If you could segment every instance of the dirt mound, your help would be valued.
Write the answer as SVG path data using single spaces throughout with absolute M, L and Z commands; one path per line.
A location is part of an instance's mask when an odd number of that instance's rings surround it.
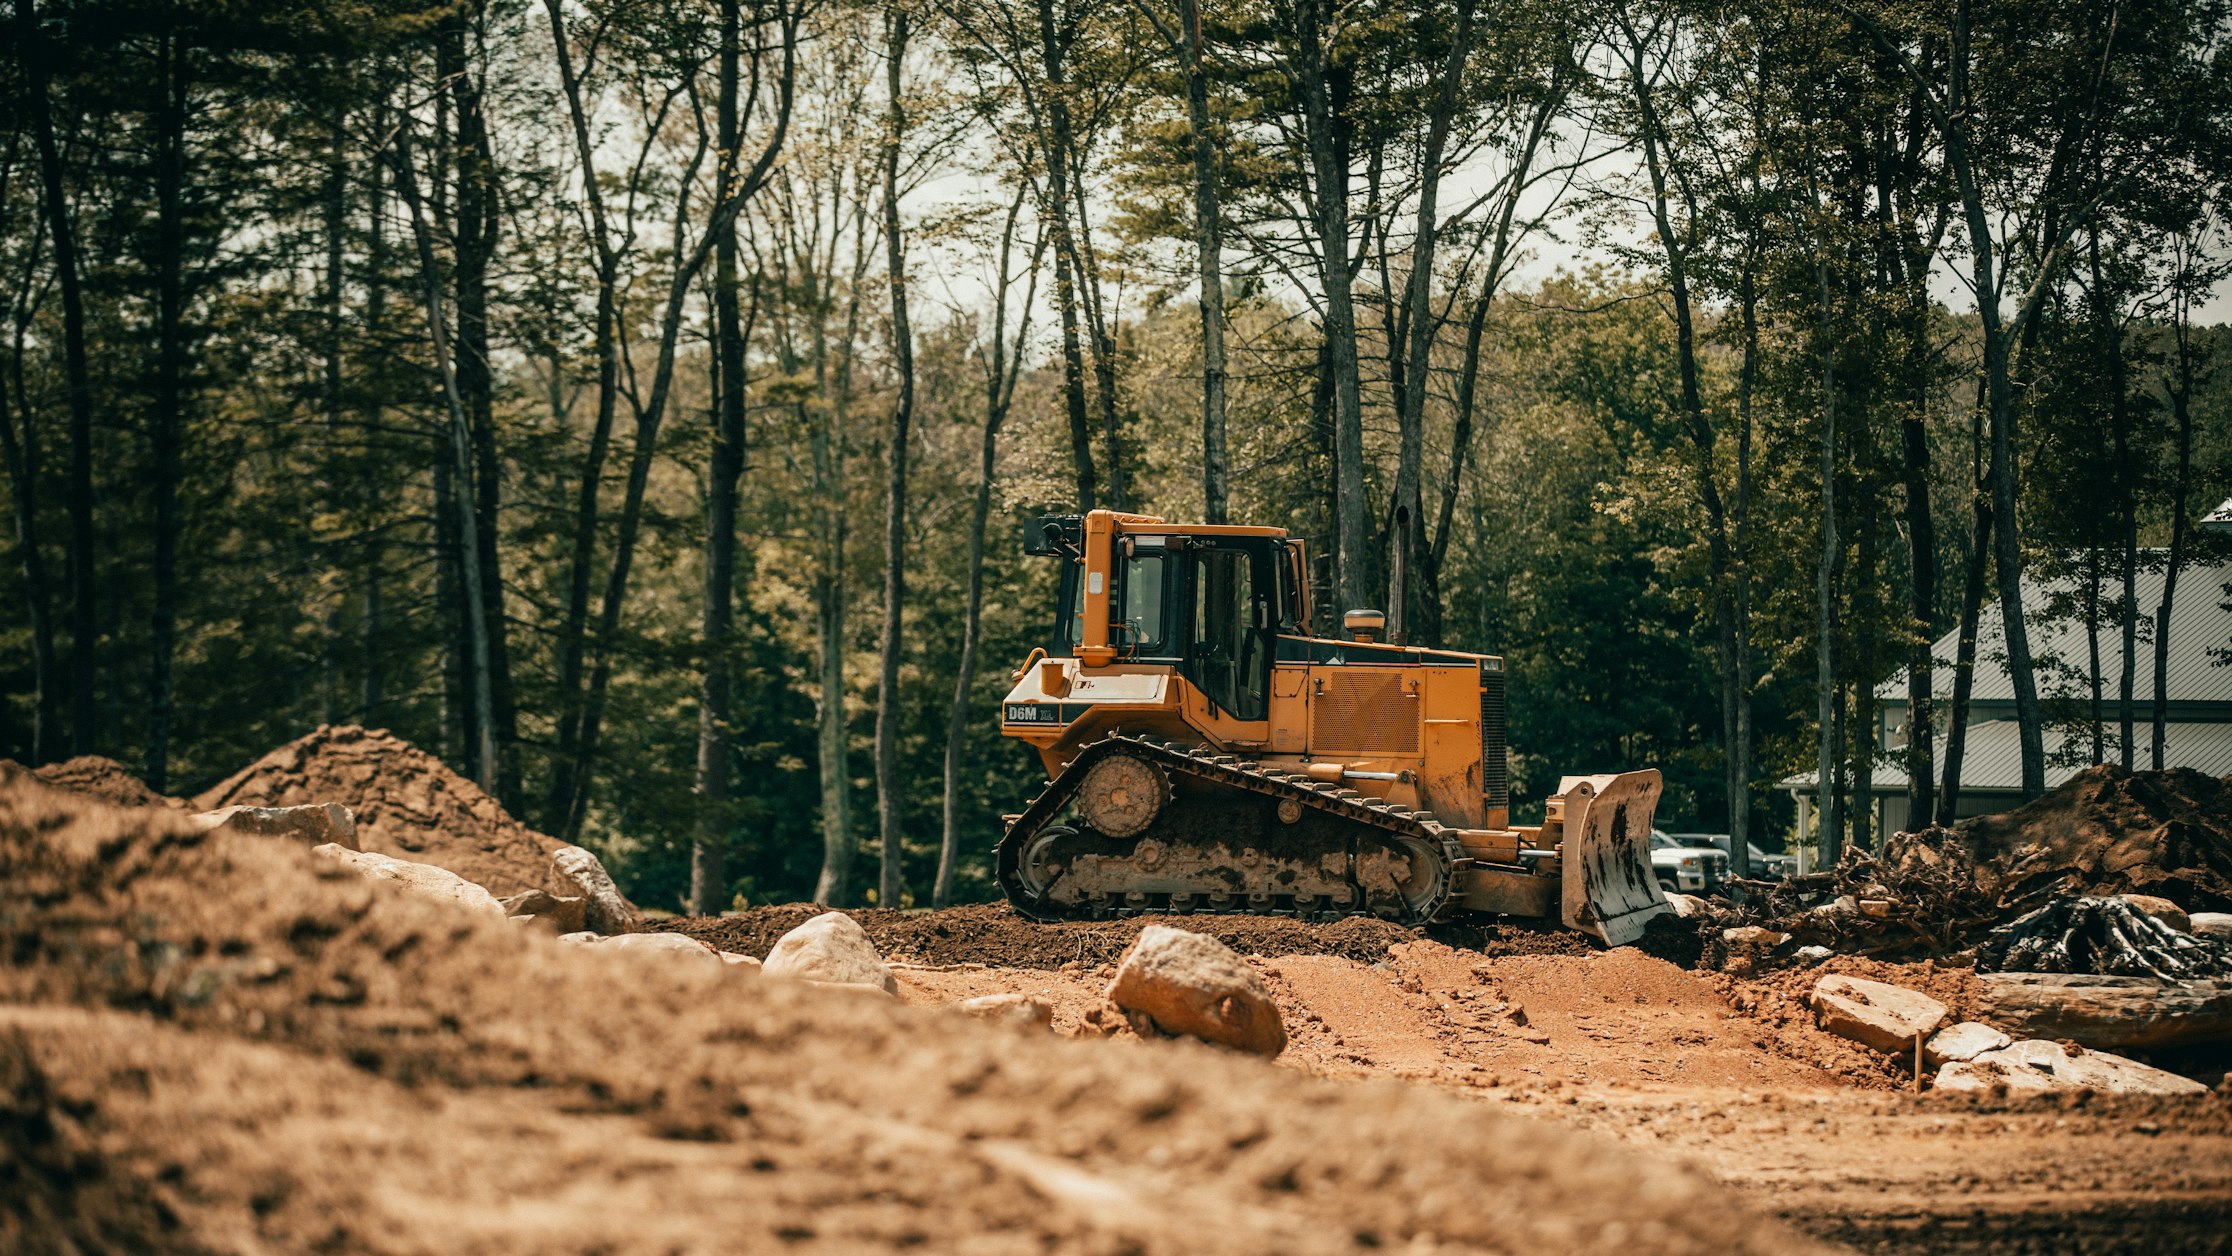
M 183 800 L 157 793 L 119 762 L 96 755 L 87 755 L 33 769 L 37 776 L 53 785 L 118 805 L 183 808 L 187 805 Z
M 2099 765 L 2083 771 L 2053 791 L 2013 811 L 1963 822 L 1956 830 L 1984 871 L 1978 884 L 2004 905 L 2030 905 L 2050 896 L 2142 893 L 2166 898 L 2191 911 L 2232 911 L 2232 783 L 2190 769 L 2129 773 L 2114 765 Z
M 282 806 L 338 801 L 353 810 L 361 849 L 440 866 L 481 885 L 500 898 L 537 888 L 556 895 L 577 895 L 581 891 L 555 871 L 548 855 L 563 844 L 536 832 L 510 816 L 494 798 L 433 756 L 386 732 L 354 726 L 325 726 L 268 754 L 195 799 L 195 808 L 207 811 L 231 805 Z
M 1697 1252 L 1810 1250 L 1804 1238 L 1745 1212 L 1703 1176 L 1581 1135 L 1388 1082 L 1334 1085 L 1201 1046 L 1062 1041 L 925 1009 L 648 956 L 578 949 L 353 877 L 287 842 L 191 830 L 183 816 L 106 808 L 0 771 L 0 949 L 0 1181 L 61 1163 L 34 1198 L 0 1192 L 0 1234 L 11 1250 L 654 1251 L 697 1249 L 1222 1252 L 1343 1252 L 1366 1248 Z
M 977 963 L 1006 968 L 1056 969 L 1073 962 L 1091 966 L 1116 961 L 1146 924 L 1163 923 L 1215 937 L 1242 953 L 1269 957 L 1296 954 L 1333 955 L 1372 963 L 1384 959 L 1390 946 L 1417 938 L 1412 930 L 1382 921 L 1357 917 L 1321 924 L 1282 918 L 1221 915 L 1147 916 L 1108 921 L 1042 924 L 1022 918 L 1004 903 L 971 905 L 930 912 L 907 912 L 885 909 L 846 909 L 887 957 L 924 964 Z M 809 903 L 761 907 L 717 917 L 680 917 L 645 922 L 648 929 L 679 932 L 731 952 L 763 957 L 780 935 L 827 909 Z

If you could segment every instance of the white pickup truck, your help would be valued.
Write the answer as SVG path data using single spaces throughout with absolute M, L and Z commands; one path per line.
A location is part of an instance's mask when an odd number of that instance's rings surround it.
M 1725 882 L 1728 874 L 1728 855 L 1709 846 L 1690 846 L 1654 828 L 1651 834 L 1651 853 L 1655 877 L 1662 890 L 1693 894 L 1710 892 Z

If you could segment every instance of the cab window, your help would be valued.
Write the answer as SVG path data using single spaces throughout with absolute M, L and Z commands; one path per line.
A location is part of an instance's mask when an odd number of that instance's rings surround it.
M 1166 647 L 1165 585 L 1165 560 L 1162 554 L 1150 554 L 1127 559 L 1123 565 L 1119 595 L 1120 619 L 1125 629 L 1125 639 L 1120 644 L 1133 654 L 1152 655 L 1163 653 Z

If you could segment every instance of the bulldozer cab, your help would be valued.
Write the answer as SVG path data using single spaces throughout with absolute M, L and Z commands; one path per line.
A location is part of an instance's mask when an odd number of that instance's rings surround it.
M 1299 544 L 1271 536 L 1136 533 L 1116 538 L 1108 569 L 1108 643 L 1114 661 L 1171 665 L 1218 710 L 1238 720 L 1259 721 L 1268 717 L 1271 669 L 1280 635 L 1307 635 Z M 1087 643 L 1088 592 L 1094 572 L 1079 561 L 1062 565 L 1061 611 L 1046 649 L 1056 657 L 1078 656 Z

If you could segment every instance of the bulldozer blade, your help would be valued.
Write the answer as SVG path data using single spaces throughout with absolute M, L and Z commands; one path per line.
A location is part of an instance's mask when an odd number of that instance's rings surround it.
M 1596 936 L 1609 946 L 1627 945 L 1642 937 L 1649 919 L 1670 909 L 1655 879 L 1650 852 L 1650 834 L 1663 780 L 1655 769 L 1625 773 L 1563 778 L 1560 789 L 1563 805 L 1561 914 L 1565 926 Z

